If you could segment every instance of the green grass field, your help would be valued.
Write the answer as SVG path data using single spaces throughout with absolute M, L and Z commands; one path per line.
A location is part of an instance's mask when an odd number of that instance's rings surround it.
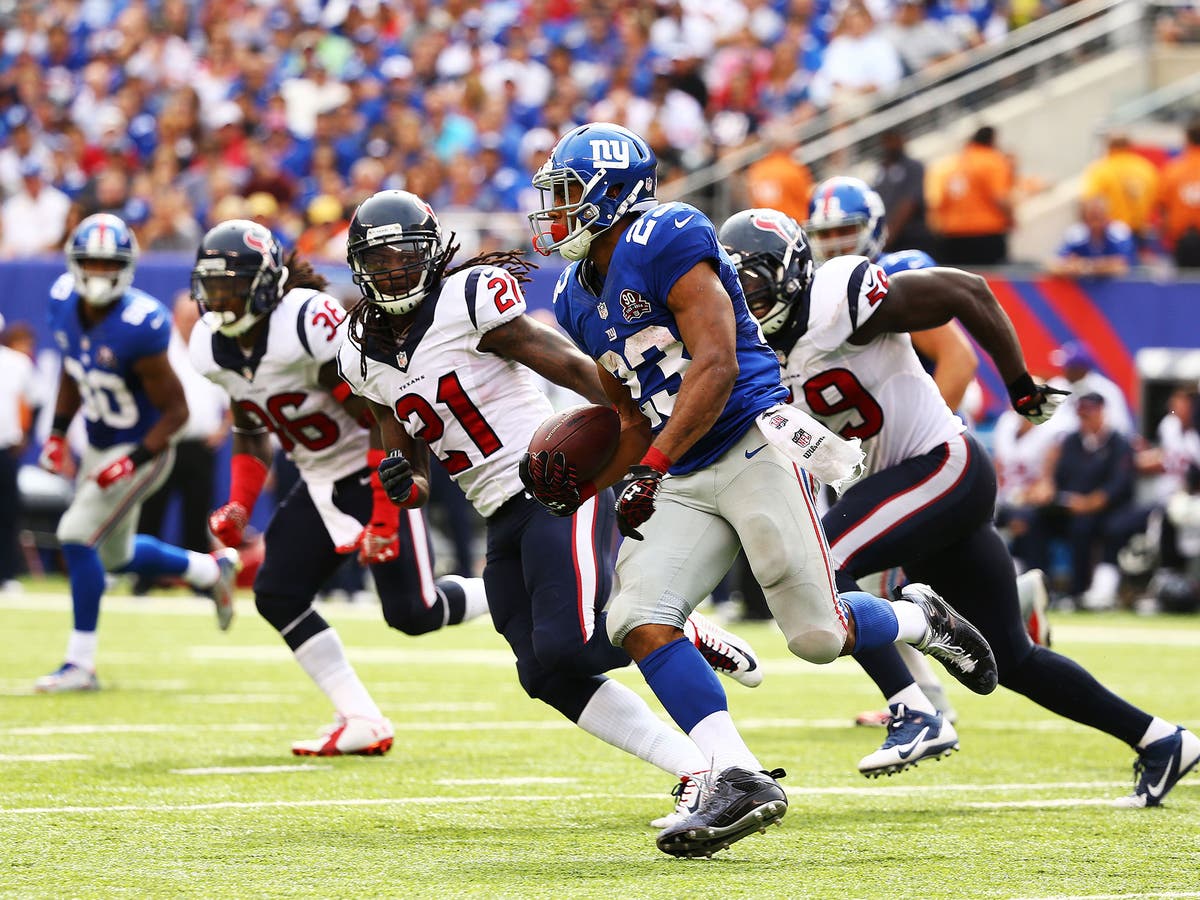
M 790 657 L 773 625 L 740 626 L 767 662 L 767 681 L 754 692 L 727 681 L 732 709 L 763 764 L 786 767 L 790 809 L 782 825 L 707 860 L 674 860 L 657 851 L 647 821 L 669 809 L 671 778 L 586 736 L 520 693 L 506 646 L 485 621 L 415 639 L 388 630 L 375 608 L 326 607 L 360 673 L 397 727 L 397 744 L 387 757 L 304 761 L 289 755 L 290 741 L 313 734 L 332 714 L 272 631 L 243 600 L 232 632 L 219 634 L 207 604 L 189 597 L 109 598 L 102 613 L 98 695 L 34 696 L 30 684 L 59 663 L 70 615 L 61 587 L 30 584 L 26 596 L 0 602 L 0 897 L 586 897 L 677 898 L 854 897 L 1200 897 L 1200 774 L 1187 777 L 1159 810 L 1119 810 L 1107 803 L 1131 788 L 1133 752 L 1111 738 L 1057 718 L 1005 690 L 979 699 L 953 683 L 962 752 L 890 779 L 866 781 L 854 767 L 882 738 L 882 731 L 852 727 L 853 714 L 880 702 L 864 675 L 847 660 L 817 668 Z M 1126 698 L 1174 721 L 1200 726 L 1200 620 L 1112 615 L 1056 618 L 1054 641 Z M 617 676 L 645 693 L 636 669 Z

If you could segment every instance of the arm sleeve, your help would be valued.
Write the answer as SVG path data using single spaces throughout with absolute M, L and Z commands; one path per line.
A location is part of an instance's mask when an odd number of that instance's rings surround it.
M 464 286 L 465 298 L 472 323 L 478 333 L 482 335 L 526 313 L 526 301 L 516 277 L 502 267 L 480 266 L 467 273 Z
M 172 319 L 166 308 L 156 301 L 146 300 L 138 302 L 152 303 L 155 308 L 149 310 L 140 324 L 135 326 L 137 338 L 134 343 L 137 357 L 152 356 L 167 352 L 170 344 Z
M 327 294 L 316 292 L 304 303 L 298 316 L 297 329 L 301 343 L 318 364 L 322 365 L 337 358 L 339 349 L 344 342 L 347 324 L 347 318 L 344 310 L 335 298 Z
M 806 337 L 820 350 L 831 351 L 840 346 L 871 317 L 888 295 L 888 277 L 884 271 L 865 257 L 848 256 L 835 258 L 818 269 L 811 288 L 810 322 Z
M 682 205 L 677 209 L 653 219 L 653 229 L 645 231 L 647 251 L 646 280 L 653 297 L 665 304 L 668 295 L 676 282 L 699 263 L 706 260 L 720 260 L 721 252 L 714 226 L 702 213 L 690 206 Z

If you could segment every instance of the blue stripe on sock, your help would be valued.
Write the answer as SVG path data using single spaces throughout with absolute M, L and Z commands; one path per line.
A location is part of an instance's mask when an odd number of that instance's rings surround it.
M 637 663 L 647 683 L 675 722 L 686 734 L 698 723 L 713 713 L 728 710 L 726 695 L 715 673 L 692 643 L 685 638 L 680 638 L 655 650 Z
M 85 632 L 96 632 L 101 598 L 105 587 L 105 571 L 97 551 L 91 546 L 80 544 L 64 544 L 61 549 L 67 568 L 72 597 L 75 630 Z
M 857 591 L 840 594 L 840 600 L 853 616 L 855 627 L 855 652 L 874 649 L 894 643 L 898 639 L 899 627 L 896 616 L 889 602 L 865 592 Z

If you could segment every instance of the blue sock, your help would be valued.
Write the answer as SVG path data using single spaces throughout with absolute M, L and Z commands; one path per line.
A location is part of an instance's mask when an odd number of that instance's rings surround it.
M 696 724 L 715 712 L 728 710 L 726 695 L 714 672 L 691 642 L 682 637 L 655 650 L 642 659 L 638 665 L 647 683 L 675 722 L 685 733 L 690 733 Z
M 855 652 L 874 649 L 894 643 L 898 639 L 899 627 L 896 616 L 889 602 L 862 591 L 853 591 L 840 594 L 839 601 L 852 613 L 855 626 Z
M 105 587 L 105 571 L 98 553 L 93 547 L 79 544 L 64 544 L 61 549 L 66 565 L 71 589 L 74 618 L 74 629 L 83 632 L 96 632 L 101 598 Z
M 189 559 L 188 551 L 161 541 L 148 535 L 139 534 L 135 537 L 133 558 L 118 572 L 133 572 L 146 576 L 172 575 L 183 576 L 188 569 Z

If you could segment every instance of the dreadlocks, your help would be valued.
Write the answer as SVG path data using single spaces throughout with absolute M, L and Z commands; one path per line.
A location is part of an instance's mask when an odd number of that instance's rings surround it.
M 347 331 L 360 349 L 360 372 L 363 379 L 367 377 L 367 342 L 387 353 L 396 354 L 410 322 L 400 322 L 401 316 L 392 315 L 364 297 L 358 301 L 350 311 Z M 448 267 L 461 246 L 455 242 L 456 235 L 452 233 L 448 241 L 448 247 L 434 281 L 439 283 L 445 278 L 476 266 L 492 266 L 506 269 L 521 285 L 530 281 L 529 272 L 537 266 L 526 258 L 521 250 L 491 251 L 473 257 L 452 269 Z
M 317 272 L 309 261 L 300 257 L 294 249 L 285 257 L 284 264 L 288 271 L 288 276 L 283 289 L 284 292 L 297 288 L 305 288 L 323 291 L 327 288 L 329 283 L 327 278 Z

